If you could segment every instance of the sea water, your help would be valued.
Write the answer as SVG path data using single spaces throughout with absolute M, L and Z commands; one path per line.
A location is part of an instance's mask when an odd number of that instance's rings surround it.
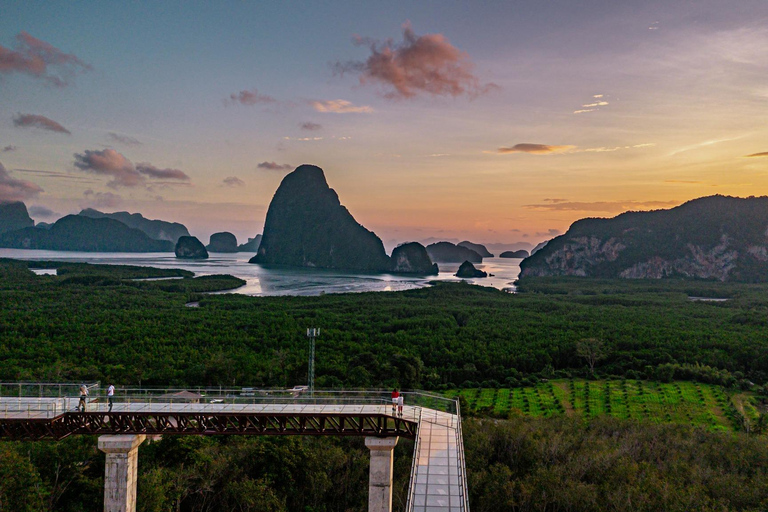
M 333 270 L 267 266 L 247 263 L 254 253 L 211 253 L 207 260 L 189 260 L 177 259 L 173 253 L 117 253 L 0 249 L 0 258 L 47 261 L 87 262 L 97 264 L 131 265 L 161 268 L 179 268 L 194 272 L 196 276 L 227 274 L 246 280 L 246 284 L 242 287 L 224 292 L 258 296 L 285 295 L 319 295 L 323 293 L 365 292 L 374 291 L 398 291 L 429 286 L 430 281 L 461 281 L 454 276 L 460 264 L 438 264 L 440 271 L 437 276 L 406 275 L 402 274 L 348 272 Z M 464 281 L 483 286 L 487 286 L 514 292 L 513 282 L 518 278 L 520 259 L 485 258 L 483 263 L 474 265 L 480 270 L 488 272 L 493 277 L 466 279 Z

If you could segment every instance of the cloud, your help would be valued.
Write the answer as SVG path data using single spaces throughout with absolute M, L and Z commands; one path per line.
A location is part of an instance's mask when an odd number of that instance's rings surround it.
M 747 158 L 762 157 L 768 157 L 768 152 L 758 152 L 760 153 L 749 154 L 751 155 L 746 155 Z
M 673 156 L 681 153 L 700 148 L 714 145 L 719 144 L 724 142 L 728 142 L 741 139 L 747 136 L 746 134 L 738 136 L 727 138 L 710 140 L 689 146 L 683 147 L 674 151 L 669 154 L 669 156 Z
M 382 42 L 369 38 L 355 36 L 353 43 L 357 46 L 367 46 L 372 54 L 364 61 L 337 62 L 334 67 L 337 74 L 358 73 L 361 86 L 372 83 L 384 86 L 385 98 L 410 98 L 422 93 L 434 96 L 448 96 L 457 97 L 463 95 L 475 97 L 497 87 L 495 84 L 481 84 L 479 79 L 473 73 L 474 66 L 467 53 L 453 46 L 443 34 L 416 35 L 408 21 L 403 25 L 403 41 L 397 44 L 390 39 Z
M 555 211 L 601 212 L 612 213 L 617 213 L 632 210 L 645 210 L 661 208 L 679 205 L 680 201 L 638 201 L 628 200 L 626 201 L 609 201 L 587 202 L 564 202 L 544 204 L 536 204 L 524 205 L 525 208 L 538 210 Z
M 17 146 L 13 145 L 8 145 L 4 147 L 3 147 L 1 151 L 2 152 L 10 152 L 15 151 L 19 148 Z
M 339 99 L 335 100 L 315 101 L 310 101 L 310 103 L 315 110 L 322 113 L 336 113 L 340 114 L 349 113 L 371 113 L 374 111 L 372 107 L 368 106 L 354 106 L 351 102 L 344 100 Z
M 38 39 L 23 31 L 16 36 L 16 49 L 12 50 L 0 45 L 0 74 L 9 74 L 18 73 L 25 74 L 34 78 L 43 80 L 57 87 L 63 87 L 68 85 L 69 81 L 76 73 L 91 70 L 91 66 L 72 54 L 65 53 L 48 43 Z
M 498 153 L 508 154 L 509 153 L 526 153 L 540 155 L 565 152 L 575 148 L 577 146 L 567 145 L 550 145 L 526 143 L 520 143 L 510 147 L 502 147 L 497 149 Z
M 122 196 L 109 192 L 95 192 L 91 189 L 87 189 L 83 194 L 86 199 L 85 203 L 81 203 L 81 208 L 91 207 L 100 208 L 117 208 L 122 202 Z
M 590 108 L 602 106 L 607 106 L 609 103 L 606 101 L 597 101 L 599 102 L 595 102 L 587 104 L 582 105 L 582 107 L 586 108 Z
M 139 140 L 133 137 L 118 134 L 113 132 L 109 132 L 108 137 L 115 142 L 131 146 L 137 146 L 143 144 Z
M 274 170 L 290 170 L 294 167 L 289 164 L 277 164 L 275 161 L 271 162 L 265 161 L 257 164 L 257 169 Z
M 303 130 L 314 131 L 320 130 L 322 127 L 320 124 L 312 122 L 302 122 L 304 123 L 300 123 L 299 127 Z
M 72 181 L 84 183 L 97 183 L 96 180 L 72 174 L 52 171 L 25 169 L 14 169 L 15 172 L 35 174 L 45 178 L 70 180 Z
M 27 114 L 22 114 L 18 113 L 13 119 L 14 126 L 19 127 L 31 127 L 60 133 L 71 134 L 71 132 L 57 122 L 52 120 L 51 119 L 41 115 Z
M 140 173 L 148 176 L 152 178 L 163 179 L 167 179 L 189 181 L 190 177 L 181 170 L 168 168 L 162 169 L 147 163 L 140 163 L 136 165 L 136 170 Z
M 276 99 L 270 96 L 259 93 L 256 88 L 249 90 L 243 90 L 237 93 L 232 93 L 226 101 L 224 102 L 230 104 L 238 104 L 247 106 L 251 106 L 259 104 L 264 104 L 277 103 Z
M 48 218 L 58 215 L 55 212 L 48 208 L 40 205 L 31 205 L 28 210 L 30 216 L 35 218 L 39 217 Z
M 223 179 L 222 181 L 225 186 L 234 187 L 243 187 L 246 185 L 244 181 L 234 176 L 230 176 Z
M 546 198 L 542 200 L 546 202 L 556 203 L 560 203 L 567 202 L 567 199 L 559 198 Z
M 9 202 L 24 201 L 36 196 L 44 190 L 34 183 L 24 180 L 15 179 L 11 177 L 1 162 L 0 162 L 0 202 Z
M 579 114 L 583 113 L 592 112 L 596 110 L 597 109 L 579 109 L 581 110 L 576 110 L 572 112 L 575 114 Z
M 146 177 L 152 179 L 159 179 L 189 181 L 189 176 L 177 169 L 162 169 L 148 163 L 141 163 L 136 166 L 122 154 L 112 149 L 102 150 L 85 150 L 82 154 L 76 153 L 74 165 L 78 169 L 103 176 L 108 176 L 112 178 L 106 185 L 113 188 L 146 186 Z M 154 182 L 150 185 L 178 185 L 178 182 Z

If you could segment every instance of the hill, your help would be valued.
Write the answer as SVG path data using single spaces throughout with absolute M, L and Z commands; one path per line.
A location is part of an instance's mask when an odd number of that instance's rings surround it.
M 473 250 L 469 248 L 443 241 L 428 245 L 426 249 L 432 261 L 440 263 L 462 263 L 466 261 L 473 263 L 482 263 L 482 256 Z
M 615 278 L 647 278 L 684 277 L 730 281 L 768 281 L 768 197 L 737 198 L 717 195 L 693 200 L 675 208 L 648 212 L 628 212 L 611 219 L 589 218 L 576 221 L 565 234 L 551 240 L 548 244 L 521 263 L 521 277 L 540 276 L 581 276 Z
M 153 239 L 160 240 L 167 240 L 176 243 L 181 236 L 188 236 L 190 235 L 187 229 L 184 225 L 179 223 L 148 219 L 139 213 L 130 213 L 125 211 L 110 213 L 104 213 L 97 210 L 88 208 L 81 211 L 78 215 L 93 218 L 108 218 L 121 222 L 129 227 L 143 231 L 146 235 Z
M 288 265 L 292 266 L 371 271 L 378 272 L 388 271 L 391 266 L 390 259 L 386 254 L 381 239 L 356 221 L 347 209 L 342 205 L 335 191 L 328 186 L 322 169 L 312 165 L 302 165 L 285 177 L 275 193 L 268 210 L 262 239 L 256 256 L 251 259 L 250 263 Z
M 47 229 L 31 227 L 4 233 L 0 237 L 0 247 L 27 249 L 102 252 L 173 252 L 173 244 L 169 241 L 152 239 L 140 230 L 131 228 L 119 221 L 107 218 L 93 218 L 77 215 L 69 215 L 60 219 Z
M 0 203 L 0 233 L 3 233 L 16 230 L 34 226 L 34 222 L 29 215 L 26 206 L 23 202 L 13 202 L 9 203 Z

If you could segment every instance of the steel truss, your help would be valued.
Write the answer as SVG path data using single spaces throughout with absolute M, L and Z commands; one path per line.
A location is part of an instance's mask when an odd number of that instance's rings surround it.
M 52 439 L 59 440 L 74 434 L 85 435 L 109 435 L 132 434 L 161 435 L 309 435 L 401 437 L 415 439 L 418 424 L 414 421 L 378 414 L 318 414 L 264 413 L 136 412 L 68 412 L 54 418 L 44 419 L 0 419 L 0 438 L 13 439 Z

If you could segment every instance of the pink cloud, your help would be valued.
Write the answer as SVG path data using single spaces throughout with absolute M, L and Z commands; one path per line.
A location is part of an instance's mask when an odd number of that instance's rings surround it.
M 104 176 L 108 176 L 112 178 L 106 185 L 112 188 L 145 186 L 147 176 L 151 179 L 166 179 L 186 181 L 191 180 L 183 171 L 176 169 L 162 169 L 148 163 L 141 163 L 136 166 L 122 154 L 113 149 L 105 149 L 103 150 L 86 150 L 82 153 L 74 154 L 75 161 L 74 166 L 81 170 Z M 150 185 L 174 185 L 179 183 L 153 182 Z
M 19 73 L 43 80 L 57 87 L 65 87 L 74 74 L 79 71 L 87 71 L 93 68 L 71 53 L 65 53 L 48 43 L 34 37 L 23 31 L 16 36 L 16 49 L 12 50 L 0 45 L 0 73 L 5 74 Z
M 276 99 L 268 95 L 260 94 L 255 88 L 251 90 L 243 90 L 238 93 L 234 93 L 230 94 L 229 99 L 224 103 L 239 104 L 248 106 L 252 106 L 258 104 L 264 104 L 277 103 Z
M 222 180 L 223 184 L 230 187 L 242 187 L 246 185 L 244 181 L 234 176 L 229 176 L 231 177 L 227 177 Z
M 291 170 L 293 167 L 289 164 L 277 164 L 275 161 L 271 162 L 265 161 L 257 164 L 257 169 L 274 170 Z
M 70 134 L 72 133 L 59 123 L 51 119 L 41 115 L 27 114 L 17 114 L 13 120 L 14 126 L 19 127 L 32 127 L 41 129 L 61 133 Z
M 338 100 L 310 101 L 310 103 L 316 111 L 324 113 L 337 113 L 341 114 L 348 113 L 372 113 L 374 109 L 369 106 L 357 106 L 346 100 L 336 99 Z
M 12 178 L 6 170 L 2 163 L 0 163 L 0 202 L 9 202 L 24 201 L 36 196 L 44 190 L 40 187 L 32 182 Z
M 136 165 L 136 169 L 139 173 L 152 177 L 150 178 L 165 179 L 170 179 L 187 181 L 191 180 L 189 176 L 181 170 L 169 168 L 163 169 L 159 168 L 147 163 L 141 163 Z
M 359 82 L 363 85 L 374 83 L 382 85 L 385 91 L 384 96 L 388 98 L 411 98 L 422 92 L 434 96 L 449 96 L 456 97 L 464 95 L 475 97 L 498 87 L 494 84 L 482 84 L 473 72 L 474 66 L 467 53 L 455 47 L 441 34 L 416 35 L 408 21 L 403 26 L 403 41 L 395 44 L 391 39 L 382 43 L 373 39 L 356 36 L 353 41 L 356 46 L 368 46 L 372 54 L 364 61 L 336 62 L 335 72 L 341 74 L 348 72 L 359 73 Z
M 137 146 L 143 144 L 139 140 L 133 137 L 118 134 L 113 132 L 109 132 L 108 136 L 112 141 L 131 146 Z

